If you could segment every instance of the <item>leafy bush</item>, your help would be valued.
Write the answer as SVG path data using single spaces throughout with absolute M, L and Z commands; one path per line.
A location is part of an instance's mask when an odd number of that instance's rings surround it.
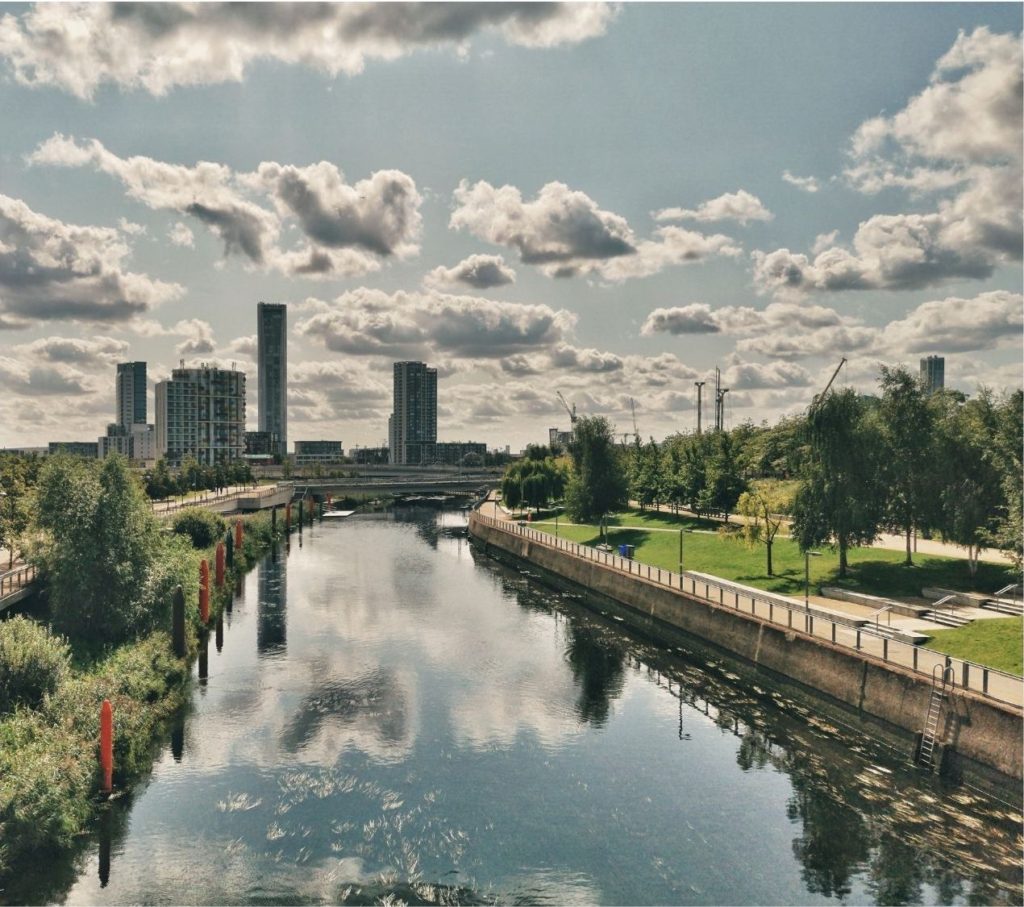
M 28 619 L 19 616 L 0 623 L 0 714 L 12 711 L 18 704 L 36 708 L 46 696 L 54 692 L 68 672 L 70 661 L 70 649 L 64 640 L 51 634 L 47 628 Z
M 216 543 L 224 535 L 226 527 L 226 521 L 218 515 L 204 508 L 194 507 L 181 511 L 174 519 L 172 524 L 174 533 L 186 536 L 190 539 L 193 547 L 197 549 L 205 549 Z

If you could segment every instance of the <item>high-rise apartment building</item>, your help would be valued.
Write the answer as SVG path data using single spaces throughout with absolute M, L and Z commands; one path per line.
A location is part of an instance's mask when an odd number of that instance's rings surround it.
M 944 357 L 933 355 L 920 359 L 920 379 L 925 388 L 926 392 L 930 394 L 944 388 Z
M 272 452 L 284 457 L 287 453 L 287 305 L 259 302 L 257 331 L 258 347 L 258 430 L 276 436 L 278 448 Z
M 437 431 L 437 369 L 428 368 L 424 362 L 394 362 L 394 408 L 389 424 L 389 439 L 390 463 L 397 465 L 422 465 L 434 462 Z
M 147 367 L 145 362 L 117 363 L 116 384 L 116 423 L 130 432 L 133 425 L 147 423 L 147 377 L 146 373 Z
M 197 368 L 181 368 L 173 370 L 171 378 L 156 385 L 156 454 L 174 465 L 190 454 L 201 464 L 209 465 L 241 458 L 245 451 L 246 395 L 245 373 L 202 365 Z

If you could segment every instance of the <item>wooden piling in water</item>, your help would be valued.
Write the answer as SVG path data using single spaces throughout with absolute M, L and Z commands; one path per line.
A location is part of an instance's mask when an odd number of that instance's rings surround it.
M 242 548 L 244 533 L 242 520 L 240 519 L 236 521 L 235 528 L 235 548 L 241 553 Z
M 201 622 L 205 625 L 209 620 L 209 600 L 210 588 L 209 566 L 207 561 L 204 557 L 200 563 L 199 605 L 199 611 Z
M 185 657 L 186 651 L 185 618 L 185 600 L 182 587 L 178 585 L 174 591 L 172 599 L 172 638 L 173 650 L 176 657 L 181 658 Z
M 233 537 L 229 530 L 226 539 L 226 564 L 228 568 L 233 567 L 234 559 L 234 546 Z
M 285 509 L 285 531 L 287 535 L 290 531 L 291 523 L 291 517 L 292 507 L 291 502 L 287 502 Z
M 216 549 L 215 562 L 215 583 L 217 588 L 223 587 L 225 580 L 225 547 L 223 542 L 218 542 Z
M 101 793 L 109 794 L 112 790 L 113 752 L 113 715 L 112 706 L 109 700 L 105 699 L 101 705 L 100 720 L 100 763 L 102 775 Z

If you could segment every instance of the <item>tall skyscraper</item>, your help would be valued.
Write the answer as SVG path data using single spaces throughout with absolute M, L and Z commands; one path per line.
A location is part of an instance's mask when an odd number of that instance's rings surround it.
M 944 388 L 944 357 L 932 355 L 920 360 L 920 378 L 925 388 L 926 392 L 930 394 Z
M 147 404 L 146 395 L 147 389 L 146 362 L 128 362 L 116 364 L 116 424 L 130 432 L 133 425 L 147 423 Z
M 246 378 L 243 372 L 215 368 L 205 365 L 197 368 L 181 368 L 173 370 L 171 378 L 156 385 L 156 456 L 166 458 L 169 463 L 176 464 L 190 454 L 201 464 L 209 465 L 241 458 L 245 451 L 246 396 Z
M 389 423 L 390 463 L 397 465 L 424 465 L 434 462 L 437 431 L 437 369 L 428 368 L 424 362 L 394 362 L 394 410 Z
M 287 454 L 287 310 L 286 304 L 278 304 L 258 302 L 258 392 L 259 398 L 258 425 L 259 431 L 269 433 L 276 439 L 274 452 L 283 457 Z

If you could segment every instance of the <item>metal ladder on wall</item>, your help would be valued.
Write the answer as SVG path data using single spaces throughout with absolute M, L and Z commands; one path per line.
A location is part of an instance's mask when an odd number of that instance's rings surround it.
M 945 665 L 937 664 L 933 667 L 931 693 L 925 719 L 920 747 L 918 753 L 918 764 L 930 771 L 933 767 L 933 761 L 938 731 L 944 704 L 947 698 L 947 684 L 952 687 L 954 680 L 953 668 L 948 661 Z

